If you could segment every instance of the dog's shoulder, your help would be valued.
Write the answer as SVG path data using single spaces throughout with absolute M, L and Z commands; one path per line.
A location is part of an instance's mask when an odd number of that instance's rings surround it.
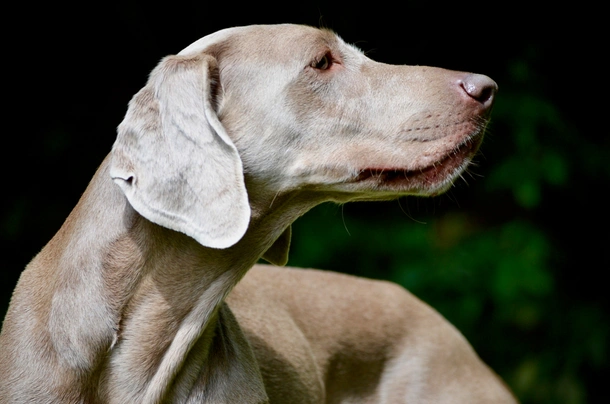
M 273 321 L 269 317 L 290 318 L 301 331 L 307 336 L 325 339 L 339 339 L 356 344 L 360 341 L 378 341 L 389 346 L 408 335 L 414 335 L 428 327 L 445 327 L 448 323 L 440 314 L 400 285 L 387 281 L 375 280 L 323 270 L 256 265 L 246 275 L 228 297 L 227 302 L 239 318 L 247 318 L 248 322 L 253 323 L 260 312 L 265 314 L 267 321 Z

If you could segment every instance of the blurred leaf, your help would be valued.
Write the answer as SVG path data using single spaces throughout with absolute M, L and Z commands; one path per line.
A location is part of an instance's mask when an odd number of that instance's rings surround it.
M 521 182 L 514 185 L 513 190 L 515 199 L 522 207 L 530 209 L 538 206 L 541 200 L 541 195 L 540 188 L 538 182 L 531 178 L 529 179 L 525 179 Z
M 558 152 L 551 150 L 547 150 L 543 155 L 541 161 L 541 165 L 544 171 L 546 181 L 552 185 L 557 186 L 563 185 L 567 181 L 568 173 L 568 166 L 567 159 L 563 158 Z
M 508 129 L 512 138 L 512 148 L 502 150 L 502 154 L 497 156 L 486 183 L 489 190 L 510 190 L 516 202 L 523 208 L 530 209 L 538 207 L 542 202 L 542 188 L 545 184 L 560 186 L 566 182 L 569 174 L 569 169 L 565 152 L 559 150 L 570 151 L 566 134 L 569 128 L 553 104 L 544 98 L 526 93 L 509 92 L 500 96 L 494 111 L 494 121 L 501 124 Z M 541 135 L 547 131 L 553 134 L 554 143 L 547 143 L 547 139 Z

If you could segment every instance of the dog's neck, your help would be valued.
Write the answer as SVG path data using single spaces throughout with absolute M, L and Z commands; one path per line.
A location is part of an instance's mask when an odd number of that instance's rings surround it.
M 145 390 L 143 402 L 156 401 L 168 395 L 176 397 L 189 390 L 205 365 L 208 354 L 221 340 L 215 342 L 213 335 L 226 313 L 221 308 L 227 294 L 294 220 L 308 209 L 311 202 L 296 202 L 285 196 L 259 194 L 252 198 L 252 215 L 250 227 L 245 235 L 236 245 L 224 250 L 203 247 L 190 237 L 153 224 L 134 211 L 108 174 L 108 158 L 94 176 L 91 184 L 60 231 L 36 260 L 52 259 L 56 261 L 53 277 L 64 287 L 51 291 L 50 336 L 61 358 L 60 363 L 90 375 L 89 384 L 115 389 L 119 386 L 129 386 L 130 391 Z M 103 397 L 118 392 L 98 391 L 90 394 Z M 79 256 L 66 257 L 66 251 L 76 251 Z M 84 229 L 97 229 L 87 234 Z M 72 290 L 63 290 L 69 284 Z M 188 360 L 195 355 L 198 360 Z M 86 215 L 82 212 L 97 212 Z M 100 378 L 108 383 L 99 383 Z

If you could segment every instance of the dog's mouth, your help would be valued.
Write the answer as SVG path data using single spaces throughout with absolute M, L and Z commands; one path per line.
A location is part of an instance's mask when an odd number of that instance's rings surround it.
M 466 168 L 476 153 L 482 141 L 483 136 L 482 131 L 470 136 L 438 160 L 429 165 L 414 169 L 372 168 L 363 169 L 353 180 L 354 183 L 365 183 L 374 190 L 387 191 L 433 196 L 441 193 L 447 190 Z

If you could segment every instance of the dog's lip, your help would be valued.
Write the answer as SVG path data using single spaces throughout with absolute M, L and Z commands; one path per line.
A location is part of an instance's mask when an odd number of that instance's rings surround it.
M 482 133 L 475 133 L 467 138 L 438 160 L 429 165 L 413 169 L 372 167 L 363 169 L 352 181 L 356 183 L 372 182 L 383 188 L 394 188 L 424 190 L 428 188 L 433 188 L 453 177 L 457 176 L 462 170 L 477 151 L 482 141 L 483 136 Z

